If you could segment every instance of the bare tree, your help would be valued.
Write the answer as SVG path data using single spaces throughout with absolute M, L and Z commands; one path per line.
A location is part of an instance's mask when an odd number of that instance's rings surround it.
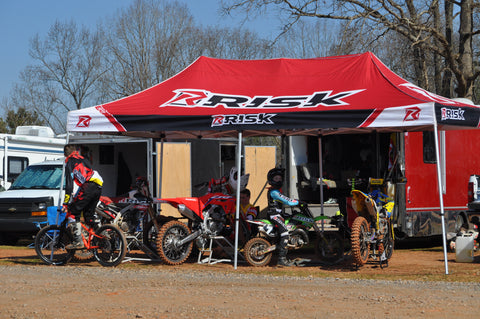
M 20 83 L 15 86 L 12 92 L 9 107 L 13 109 L 25 108 L 36 112 L 40 119 L 50 126 L 58 133 L 65 131 L 65 120 L 67 112 L 71 110 L 103 103 L 139 92 L 167 79 L 182 70 L 201 55 L 223 58 L 242 59 L 264 58 L 272 56 L 273 49 L 266 40 L 260 38 L 253 32 L 239 28 L 201 27 L 197 26 L 187 7 L 179 2 L 163 0 L 135 0 L 130 6 L 122 10 L 107 23 L 99 26 L 93 31 L 83 28 L 79 30 L 74 22 L 64 23 L 56 22 L 44 39 L 37 35 L 31 40 L 30 54 L 37 63 L 26 67 L 20 76 Z
M 338 36 L 341 33 L 340 24 L 332 26 L 333 25 L 318 19 L 314 21 L 310 20 L 309 21 L 303 20 L 299 21 L 285 32 L 281 38 L 276 41 L 276 51 L 278 56 L 294 58 L 309 58 L 325 56 L 335 54 L 335 52 L 342 42 L 342 37 Z M 345 50 L 342 54 L 346 53 Z
M 145 89 L 170 77 L 191 62 L 189 56 L 186 61 L 181 53 L 190 42 L 191 34 L 197 33 L 192 18 L 186 6 L 176 2 L 147 0 L 136 0 L 132 5 L 121 11 L 109 24 L 108 48 L 109 72 L 104 78 L 105 98 L 115 98 L 132 94 Z
M 57 21 L 52 26 L 44 40 L 37 34 L 31 40 L 29 53 L 36 63 L 25 68 L 20 75 L 21 82 L 14 86 L 12 93 L 12 107 L 19 109 L 23 108 L 34 111 L 49 125 L 57 132 L 65 131 L 65 115 L 69 110 L 80 109 L 94 91 L 94 85 L 102 75 L 104 71 L 102 67 L 103 43 L 100 33 L 92 32 L 85 28 L 79 30 L 74 22 L 61 22 Z
M 242 10 L 246 15 L 257 14 L 269 8 L 274 8 L 287 17 L 286 31 L 302 17 L 313 17 L 323 19 L 348 21 L 357 28 L 361 26 L 365 32 L 369 32 L 381 36 L 392 31 L 406 39 L 413 57 L 414 67 L 418 84 L 422 86 L 431 86 L 427 82 L 429 73 L 427 64 L 430 56 L 437 72 L 443 72 L 443 82 L 437 77 L 441 76 L 436 73 L 435 85 L 449 85 L 449 77 L 453 75 L 456 87 L 455 91 L 457 96 L 462 97 L 472 98 L 474 83 L 480 73 L 475 67 L 473 61 L 478 59 L 478 50 L 474 50 L 474 37 L 480 33 L 474 26 L 474 22 L 478 20 L 480 2 L 475 0 L 443 0 L 420 1 L 406 0 L 401 2 L 377 0 L 368 1 L 348 0 L 296 0 L 221 0 L 226 13 L 230 13 L 234 10 Z M 458 33 L 452 37 L 452 25 L 458 26 Z M 444 93 L 448 91 L 446 87 L 441 88 L 435 87 L 436 91 Z
M 197 36 L 199 52 L 203 55 L 219 58 L 230 59 L 261 59 L 273 56 L 272 55 L 272 49 L 268 41 L 259 37 L 257 34 L 250 31 L 239 28 L 231 28 L 209 27 L 199 32 Z

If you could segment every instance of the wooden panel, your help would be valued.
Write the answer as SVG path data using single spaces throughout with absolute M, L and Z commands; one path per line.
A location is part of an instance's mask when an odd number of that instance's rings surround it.
M 261 192 L 262 192 L 258 200 L 255 204 L 255 206 L 260 206 L 260 211 L 267 207 L 267 189 L 261 190 L 264 188 L 267 178 L 267 174 L 269 170 L 275 167 L 276 161 L 276 147 L 272 146 L 245 146 L 245 172 L 250 174 L 249 182 L 247 188 L 249 188 L 251 192 L 251 203 L 253 204 Z
M 160 185 L 159 182 L 161 176 L 161 188 L 156 196 L 161 198 L 184 197 L 191 197 L 191 147 L 190 143 L 171 143 L 163 142 L 163 155 L 162 152 L 162 144 L 158 142 L 156 146 L 157 158 L 156 164 L 157 172 L 157 185 Z M 161 208 L 162 210 L 162 215 L 181 217 L 177 210 L 169 205 L 163 204 Z M 162 164 L 162 170 L 159 168 Z

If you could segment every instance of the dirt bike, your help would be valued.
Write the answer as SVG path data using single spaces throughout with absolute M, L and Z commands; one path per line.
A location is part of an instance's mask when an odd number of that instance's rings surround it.
M 391 219 L 394 206 L 394 202 L 386 195 L 378 189 L 375 189 L 367 194 L 359 190 L 352 190 L 352 204 L 353 208 L 358 215 L 353 222 L 351 229 L 351 245 L 353 262 L 357 266 L 363 266 L 370 258 L 379 262 L 381 268 L 388 266 L 388 262 L 393 254 L 394 246 L 394 238 L 393 225 Z M 370 184 L 379 186 L 383 186 L 383 179 L 371 179 Z
M 82 229 L 82 239 L 84 243 L 86 251 L 92 252 L 96 260 L 103 266 L 116 266 L 122 262 L 126 254 L 127 249 L 127 245 L 125 237 L 123 233 L 117 226 L 110 224 L 103 225 L 97 228 L 95 224 L 91 224 L 81 223 Z M 65 249 L 67 245 L 73 242 L 73 235 L 68 226 L 69 218 L 64 218 L 60 225 L 52 224 L 42 228 L 36 235 L 34 244 L 36 253 L 45 263 L 53 265 L 64 265 L 73 258 L 76 250 Z
M 307 204 L 301 202 L 299 206 L 300 211 L 293 209 L 291 216 L 285 219 L 285 223 L 289 231 L 289 236 L 287 246 L 288 249 L 292 250 L 304 247 L 310 243 L 309 231 L 312 227 L 315 232 L 315 251 L 317 256 L 323 264 L 328 265 L 337 263 L 343 259 L 344 252 L 343 241 L 338 233 L 334 231 L 324 231 L 317 225 L 329 217 L 323 216 L 313 216 Z M 245 244 L 244 251 L 245 258 L 248 264 L 252 266 L 265 266 L 270 263 L 273 253 L 277 249 L 276 245 L 280 237 L 277 229 L 271 221 L 266 219 L 257 219 L 249 222 L 256 225 L 258 230 L 257 236 L 252 238 Z
M 233 217 L 235 213 L 236 201 L 235 197 L 218 193 L 213 193 L 198 197 L 159 199 L 160 202 L 169 204 L 177 208 L 181 215 L 188 219 L 191 227 L 177 220 L 169 221 L 161 227 L 157 239 L 157 252 L 161 259 L 166 263 L 172 265 L 177 265 L 186 261 L 190 255 L 194 240 L 198 248 L 202 248 L 206 247 L 208 241 L 212 238 L 218 236 L 228 237 L 232 235 Z
M 174 218 L 158 215 L 154 206 L 156 202 L 150 194 L 148 188 L 142 190 L 140 187 L 131 191 L 128 196 L 111 199 L 105 196 L 101 197 L 99 203 L 96 208 L 96 215 L 99 216 L 101 224 L 110 223 L 118 226 L 124 233 L 127 240 L 127 250 L 139 249 L 152 259 L 158 259 L 156 244 L 157 236 L 160 226 Z
M 156 245 L 158 254 L 161 260 L 170 265 L 177 265 L 186 261 L 192 252 L 193 241 L 200 250 L 205 249 L 211 239 L 218 236 L 223 236 L 229 243 L 233 238 L 233 231 L 236 209 L 236 197 L 232 196 L 236 189 L 238 176 L 236 168 L 232 168 L 228 177 L 225 176 L 219 179 L 213 179 L 209 182 L 202 183 L 194 186 L 199 189 L 208 186 L 208 193 L 199 197 L 189 197 L 167 198 L 159 199 L 159 203 L 165 203 L 177 208 L 180 214 L 184 217 L 188 219 L 188 225 L 176 220 L 169 221 L 162 226 L 159 231 Z M 242 229 L 240 233 L 247 234 L 245 238 L 249 238 L 249 230 L 244 220 L 240 219 L 239 224 Z M 240 185 L 241 189 L 245 188 L 248 182 L 249 174 L 240 176 Z

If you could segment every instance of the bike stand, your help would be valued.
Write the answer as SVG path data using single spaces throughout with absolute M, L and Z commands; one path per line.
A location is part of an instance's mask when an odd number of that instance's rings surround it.
M 210 237 L 209 246 L 208 248 L 202 247 L 200 250 L 197 263 L 202 264 L 206 263 L 211 264 L 215 264 L 221 262 L 232 262 L 233 260 L 234 247 L 228 239 L 222 236 L 214 236 Z M 223 252 L 224 252 L 232 258 L 229 259 L 225 258 L 217 259 L 213 258 L 213 252 L 212 248 L 214 241 L 221 248 Z M 202 259 L 203 256 L 208 254 L 208 256 Z
M 136 235 L 127 235 L 125 236 L 127 241 L 127 247 L 128 251 L 130 251 L 132 247 L 137 247 L 145 253 L 149 258 L 145 258 L 131 257 L 126 256 L 122 262 L 137 261 L 160 261 L 162 260 L 158 258 L 155 253 L 144 244 L 142 240 L 137 237 L 142 234 L 141 232 Z

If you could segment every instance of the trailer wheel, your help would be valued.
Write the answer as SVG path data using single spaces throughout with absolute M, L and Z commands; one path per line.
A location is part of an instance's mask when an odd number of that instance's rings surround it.
M 463 231 L 467 231 L 469 227 L 466 219 L 463 214 L 458 214 L 455 221 L 455 233 L 458 234 L 458 233 Z

